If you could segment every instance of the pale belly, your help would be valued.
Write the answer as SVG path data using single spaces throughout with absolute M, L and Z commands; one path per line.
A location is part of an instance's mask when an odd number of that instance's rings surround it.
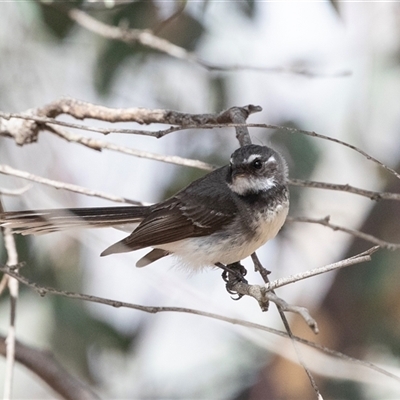
M 158 246 L 157 247 L 170 252 L 174 255 L 179 258 L 181 263 L 193 267 L 199 267 L 212 266 L 216 263 L 229 264 L 242 260 L 248 257 L 269 240 L 274 238 L 283 225 L 288 213 L 288 204 L 284 204 L 272 213 L 268 211 L 262 214 L 260 214 L 254 229 L 250 235 L 233 234 L 229 236 L 215 233 L 208 237 L 200 237 L 187 239 L 171 243 Z M 235 233 L 235 228 L 231 230 Z

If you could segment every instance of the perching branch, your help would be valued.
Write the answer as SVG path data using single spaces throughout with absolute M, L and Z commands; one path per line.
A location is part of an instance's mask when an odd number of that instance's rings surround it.
M 265 286 L 265 290 L 268 291 L 305 279 L 321 274 L 339 269 L 364 262 L 371 261 L 371 255 L 379 249 L 379 246 L 374 246 L 366 251 L 358 254 L 349 258 L 321 267 L 310 270 L 303 272 L 287 277 L 278 279 L 268 283 Z
M 49 287 L 44 287 L 32 282 L 18 273 L 11 267 L 0 266 L 0 271 L 19 280 L 19 282 L 36 291 L 41 296 L 48 294 L 86 301 L 106 305 L 117 308 L 123 307 L 137 310 L 153 314 L 163 312 L 175 312 L 191 314 L 213 319 L 236 325 L 259 330 L 277 335 L 281 337 L 288 338 L 287 333 L 279 330 L 248 321 L 232 318 L 217 314 L 193 309 L 178 307 L 163 307 L 145 306 L 103 298 L 95 296 L 57 290 Z M 316 349 L 330 355 L 347 361 L 352 362 L 373 370 L 392 379 L 400 382 L 400 377 L 397 376 L 382 368 L 377 366 L 372 363 L 350 357 L 344 354 L 299 337 L 293 335 L 293 339 L 300 343 Z

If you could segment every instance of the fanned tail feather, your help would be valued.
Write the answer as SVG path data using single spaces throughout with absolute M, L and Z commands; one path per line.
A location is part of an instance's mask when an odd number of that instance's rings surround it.
M 76 228 L 93 228 L 114 226 L 116 227 L 141 221 L 148 214 L 148 207 L 144 206 L 129 206 L 125 207 L 109 207 L 87 208 L 58 209 L 32 210 L 0 213 L 0 226 L 11 228 L 14 233 L 19 233 L 25 235 L 36 235 Z

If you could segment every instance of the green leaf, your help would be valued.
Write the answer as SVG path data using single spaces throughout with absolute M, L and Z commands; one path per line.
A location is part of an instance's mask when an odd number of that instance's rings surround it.
M 132 29 L 155 29 L 158 36 L 166 39 L 172 43 L 185 48 L 190 51 L 194 49 L 199 39 L 204 32 L 202 24 L 189 15 L 183 12 L 167 24 L 163 25 L 163 21 L 159 19 L 157 8 L 152 1 L 147 0 L 134 2 L 120 8 L 113 15 L 112 19 L 108 22 L 114 26 L 119 26 L 123 25 Z M 133 57 L 137 58 L 138 63 L 145 60 L 145 56 L 159 52 L 139 44 L 134 44 L 130 45 L 116 41 L 106 40 L 103 49 L 100 53 L 98 59 L 95 74 L 95 86 L 99 92 L 104 95 L 108 94 L 114 80 L 119 69 L 127 59 Z
M 81 1 L 68 1 L 68 0 L 62 3 L 62 8 L 57 6 L 57 2 L 51 2 L 45 3 L 41 2 L 37 2 L 40 12 L 40 16 L 49 32 L 56 38 L 61 40 L 65 38 L 69 33 L 71 29 L 75 23 L 69 18 L 67 14 L 67 10 L 73 6 L 75 7 L 80 5 Z

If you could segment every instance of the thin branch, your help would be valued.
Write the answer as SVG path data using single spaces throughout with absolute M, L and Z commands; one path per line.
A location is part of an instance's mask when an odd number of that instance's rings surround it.
M 84 28 L 98 35 L 109 39 L 121 41 L 128 44 L 133 44 L 138 43 L 142 45 L 169 55 L 172 57 L 183 60 L 196 63 L 201 64 L 195 54 L 189 52 L 185 49 L 155 35 L 149 30 L 129 29 L 108 25 L 92 17 L 83 11 L 76 9 L 71 9 L 68 13 L 70 18 Z
M 277 296 L 273 290 L 267 291 L 264 285 L 265 296 L 269 299 L 267 300 L 274 302 L 280 314 L 284 324 L 286 324 L 282 317 L 284 312 L 293 312 L 298 314 L 304 319 L 308 326 L 312 329 L 315 334 L 319 334 L 319 329 L 317 323 L 306 308 L 292 305 L 289 304 L 285 301 Z M 266 285 L 270 284 L 269 277 L 270 272 L 265 268 L 260 261 L 255 251 L 251 256 L 254 264 L 255 270 L 257 272 L 260 274 Z M 289 337 L 290 335 L 288 331 Z
M 254 127 L 272 129 L 286 130 L 287 132 L 294 133 L 301 133 L 309 136 L 318 138 L 330 141 L 341 145 L 349 148 L 357 152 L 362 155 L 367 159 L 377 164 L 395 176 L 400 180 L 400 175 L 393 169 L 387 166 L 380 161 L 374 157 L 370 155 L 356 146 L 350 144 L 341 140 L 317 133 L 313 131 L 309 131 L 290 127 L 273 125 L 269 124 L 246 124 L 250 127 Z
M 158 36 L 148 29 L 143 30 L 112 26 L 104 23 L 94 18 L 85 12 L 77 9 L 72 9 L 67 12 L 70 18 L 82 27 L 100 36 L 113 40 L 117 40 L 131 45 L 138 43 L 144 46 L 168 55 L 174 58 L 197 64 L 209 71 L 214 71 L 233 72 L 243 70 L 249 70 L 266 73 L 285 73 L 301 75 L 307 77 L 334 77 L 344 77 L 353 74 L 348 70 L 344 70 L 331 73 L 311 71 L 305 68 L 289 67 L 271 67 L 240 65 L 218 65 L 201 59 L 197 55 Z
M 366 241 L 377 245 L 380 247 L 385 248 L 389 250 L 395 250 L 400 249 L 400 243 L 394 243 L 382 240 L 372 235 L 356 230 L 333 224 L 330 221 L 330 216 L 325 216 L 327 217 L 319 219 L 304 217 L 288 217 L 286 222 L 301 222 L 317 224 L 327 227 L 335 231 L 341 231 Z
M 315 334 L 319 333 L 317 322 L 312 318 L 307 308 L 290 305 L 285 301 L 277 296 L 273 290 L 267 292 L 269 300 L 274 302 L 276 306 L 287 333 L 291 341 L 297 356 L 297 360 L 304 370 L 316 395 L 318 399 L 322 398 L 319 389 L 311 372 L 304 361 L 298 348 L 296 341 L 285 314 L 286 311 L 294 312 L 300 315 L 305 321 L 309 327 L 313 330 Z M 269 277 L 269 272 L 261 263 L 255 251 L 251 256 L 256 272 L 259 272 L 266 285 L 270 284 Z
M 316 335 L 319 331 L 317 323 L 311 316 L 309 312 L 306 308 L 288 304 L 287 302 L 280 298 L 274 293 L 268 291 L 264 286 L 249 284 L 246 282 L 235 282 L 228 285 L 229 291 L 242 296 L 246 295 L 252 297 L 257 300 L 262 311 L 268 311 L 269 302 L 271 301 L 277 305 L 282 312 L 291 312 L 300 315 Z
M 16 341 L 15 352 L 16 361 L 22 364 L 39 377 L 64 399 L 71 400 L 98 400 L 99 398 L 89 387 L 68 373 L 55 359 L 50 352 L 39 350 Z M 5 338 L 0 335 L 0 354 L 4 356 L 6 352 Z
M 85 125 L 77 124 L 56 120 L 52 118 L 39 117 L 17 114 L 0 113 L 0 117 L 18 118 L 46 123 L 44 128 L 51 132 L 68 141 L 78 143 L 95 150 L 106 149 L 132 155 L 139 157 L 180 165 L 192 167 L 208 171 L 218 168 L 210 164 L 195 160 L 188 159 L 175 156 L 164 156 L 153 153 L 140 151 L 134 149 L 95 139 L 77 135 L 67 131 L 48 125 L 60 125 L 78 129 L 93 131 L 99 133 L 107 134 L 111 132 L 147 135 L 158 137 L 163 136 L 166 130 L 156 131 L 147 131 L 127 129 L 116 129 L 89 127 Z M 352 186 L 348 184 L 335 184 L 323 182 L 309 181 L 291 178 L 288 183 L 293 186 L 323 189 L 346 192 L 363 196 L 375 201 L 384 200 L 391 200 L 400 201 L 400 194 L 396 193 L 372 191 Z M 172 127 L 167 130 L 169 133 L 178 131 L 185 128 L 179 127 Z M 14 193 L 1 188 L 0 191 L 10 195 Z M 15 191 L 16 196 L 21 192 Z M 184 127 L 188 129 L 194 127 Z M 196 128 L 201 129 L 201 127 Z
M 5 340 L 6 350 L 6 367 L 4 383 L 4 389 L 3 396 L 4 400 L 11 399 L 13 377 L 14 375 L 15 353 L 16 341 L 16 321 L 17 303 L 19 292 L 19 284 L 18 280 L 10 276 L 7 282 L 10 295 L 10 319 L 7 337 Z M 18 264 L 18 256 L 14 236 L 9 228 L 2 228 L 2 230 L 7 257 L 7 266 Z M 0 201 L 0 212 L 4 212 L 2 203 Z M 18 273 L 18 269 L 14 270 Z
M 338 191 L 346 192 L 363 196 L 375 201 L 384 200 L 393 200 L 400 201 L 400 193 L 380 192 L 372 191 L 359 188 L 346 184 L 335 184 L 322 182 L 301 180 L 302 179 L 289 179 L 289 184 L 294 186 L 323 189 Z
M 377 159 L 355 146 L 343 141 L 311 131 L 282 126 L 267 124 L 248 124 L 244 123 L 249 115 L 262 110 L 259 106 L 249 105 L 242 107 L 234 107 L 217 114 L 190 114 L 167 110 L 155 110 L 139 108 L 119 109 L 110 108 L 68 98 L 64 98 L 53 102 L 39 109 L 31 110 L 21 114 L 0 112 L 0 135 L 13 137 L 18 144 L 30 143 L 36 141 L 39 131 L 43 129 L 52 129 L 45 125 L 52 124 L 59 125 L 96 132 L 104 134 L 115 133 L 137 134 L 160 138 L 171 133 L 186 129 L 205 129 L 235 127 L 238 138 L 242 144 L 250 143 L 246 138 L 248 134 L 247 128 L 281 129 L 293 133 L 300 133 L 330 141 L 352 149 L 375 163 L 400 179 L 400 174 Z M 136 122 L 140 124 L 158 123 L 176 125 L 163 130 L 150 131 L 131 129 L 117 129 L 92 127 L 82 124 L 78 124 L 55 120 L 54 118 L 62 114 L 66 114 L 78 119 L 91 118 L 109 122 Z M 374 199 L 378 198 L 374 192 L 359 190 L 345 185 L 328 188 L 335 190 L 345 189 L 350 192 L 365 195 Z M 383 197 L 398 200 L 399 197 L 384 193 Z M 304 181 L 292 180 L 292 184 L 304 184 Z M 315 183 L 313 187 L 323 187 L 324 183 Z M 18 118 L 26 121 L 18 123 Z
M 145 135 L 160 138 L 170 133 L 185 129 L 203 129 L 235 127 L 238 132 L 245 132 L 245 129 L 252 127 L 257 128 L 286 130 L 291 133 L 299 133 L 333 142 L 352 149 L 383 168 L 400 179 L 400 174 L 377 159 L 355 146 L 341 140 L 311 131 L 263 123 L 255 124 L 238 123 L 239 119 L 242 123 L 251 114 L 263 110 L 260 106 L 249 105 L 242 107 L 233 107 L 218 114 L 190 114 L 167 110 L 152 110 L 140 108 L 122 109 L 114 109 L 95 105 L 73 99 L 64 98 L 53 102 L 37 110 L 30 110 L 26 114 L 4 113 L 0 112 L 0 135 L 14 137 L 18 144 L 29 143 L 36 140 L 40 127 L 36 124 L 55 124 L 107 134 L 113 132 Z M 136 122 L 142 124 L 158 123 L 176 125 L 165 130 L 153 131 L 146 131 L 126 129 L 109 129 L 89 127 L 83 125 L 67 123 L 53 119 L 60 114 L 66 114 L 78 119 L 92 118 L 109 122 Z M 30 124 L 16 127 L 14 118 L 27 120 Z M 245 134 L 239 134 L 238 138 L 244 138 Z
M 78 143 L 94 150 L 100 151 L 105 149 L 131 155 L 136 157 L 154 160 L 166 163 L 197 168 L 202 170 L 211 171 L 217 168 L 216 166 L 197 160 L 189 159 L 176 156 L 166 156 L 154 153 L 143 151 L 128 147 L 117 145 L 116 144 L 100 140 L 86 137 L 74 134 L 65 130 L 54 127 L 48 127 L 49 131 L 70 142 Z
M 280 287 L 305 279 L 321 274 L 339 269 L 346 267 L 364 262 L 371 261 L 371 255 L 379 249 L 379 246 L 374 246 L 366 251 L 346 259 L 321 267 L 310 270 L 286 277 L 275 280 L 266 284 L 265 287 L 267 291 L 273 290 Z
M 287 303 L 286 301 L 279 297 L 272 291 L 267 293 L 268 299 L 274 303 L 275 303 L 278 308 L 279 312 L 290 312 L 295 313 L 302 317 L 307 324 L 313 331 L 316 335 L 320 332 L 316 321 L 310 314 L 308 309 L 304 307 L 292 305 Z
M 248 128 L 259 128 L 281 130 L 285 130 L 291 133 L 299 133 L 333 142 L 349 148 L 357 152 L 363 156 L 367 159 L 377 164 L 395 176 L 400 180 L 400 174 L 393 169 L 387 166 L 377 159 L 359 148 L 341 140 L 317 133 L 313 131 L 309 131 L 300 129 L 283 126 L 260 123 L 234 124 L 228 124 L 222 125 L 208 124 L 200 127 L 196 126 L 175 127 L 162 131 L 158 131 L 156 135 L 151 135 L 159 138 L 176 131 L 184 129 L 210 129 L 215 128 L 238 127 L 245 126 Z
M 239 294 L 239 296 L 247 295 L 256 299 L 261 307 L 262 311 L 268 310 L 268 305 L 269 301 L 273 301 L 277 305 L 280 312 L 288 311 L 295 312 L 301 315 L 313 331 L 318 334 L 318 328 L 315 321 L 306 309 L 289 305 L 273 293 L 270 297 L 267 292 L 273 292 L 273 290 L 291 283 L 327 272 L 364 262 L 371 260 L 371 256 L 380 246 L 375 246 L 364 252 L 344 260 L 325 266 L 306 271 L 289 277 L 283 278 L 270 282 L 267 273 L 263 273 L 263 268 L 255 252 L 252 256 L 256 269 L 264 279 L 265 286 L 255 285 L 249 285 L 246 280 L 238 281 L 236 275 L 228 273 L 228 279 L 227 287 L 230 292 Z
M 196 315 L 221 321 L 231 324 L 255 329 L 277 335 L 284 338 L 288 338 L 287 333 L 276 329 L 267 327 L 256 323 L 239 319 L 227 317 L 222 315 L 189 308 L 173 307 L 165 307 L 145 306 L 88 295 L 73 292 L 57 290 L 53 288 L 40 286 L 36 283 L 32 282 L 18 273 L 11 267 L 0 266 L 0 271 L 19 280 L 19 282 L 36 291 L 42 297 L 48 294 L 59 296 L 106 305 L 117 308 L 126 308 L 133 309 L 153 314 L 164 312 L 176 312 Z M 332 356 L 351 362 L 355 363 L 375 371 L 390 378 L 400 382 L 400 377 L 393 374 L 369 362 L 353 358 L 344 354 L 328 348 L 324 346 L 293 335 L 293 339 L 298 342 L 321 351 Z
M 304 361 L 296 342 L 288 321 L 284 312 L 285 308 L 285 304 L 276 303 L 277 308 L 288 335 L 291 340 L 299 363 L 305 372 L 313 389 L 315 394 L 316 394 L 317 400 L 323 400 L 318 387 L 314 378 L 314 377 Z M 308 309 L 307 312 L 308 314 Z
M 105 134 L 114 133 L 137 134 L 159 138 L 168 134 L 182 129 L 186 126 L 194 127 L 215 126 L 223 126 L 234 122 L 233 120 L 238 114 L 242 114 L 245 118 L 242 122 L 251 114 L 261 111 L 261 107 L 252 105 L 241 107 L 234 107 L 216 114 L 191 114 L 168 110 L 136 108 L 118 109 L 101 106 L 69 98 L 63 98 L 37 109 L 32 109 L 22 113 L 8 113 L 0 112 L 0 135 L 14 138 L 19 145 L 36 141 L 39 133 L 46 124 L 53 124 Z M 159 131 L 150 131 L 131 129 L 118 129 L 91 127 L 86 125 L 60 121 L 54 118 L 63 114 L 69 115 L 80 120 L 89 118 L 113 123 L 118 122 L 135 122 L 141 124 L 150 124 L 154 123 L 175 125 L 179 126 Z M 18 118 L 26 121 L 19 122 Z M 246 124 L 239 125 L 245 128 Z
M 229 65 L 224 66 L 210 63 L 207 63 L 208 70 L 213 71 L 229 72 L 244 71 L 250 71 L 264 73 L 273 73 L 292 74 L 301 75 L 305 77 L 312 78 L 332 78 L 347 77 L 352 75 L 352 70 L 342 70 L 331 72 L 311 71 L 313 70 L 308 69 L 290 66 L 288 67 L 258 66 L 241 64 Z
M 17 189 L 12 189 L 0 188 L 0 195 L 13 196 L 19 196 L 28 191 L 32 186 L 33 185 L 29 184 Z
M 96 197 L 122 203 L 127 203 L 135 205 L 143 205 L 143 203 L 103 192 L 99 191 L 92 190 L 84 187 L 79 186 L 58 181 L 52 180 L 23 171 L 15 169 L 7 165 L 0 164 L 0 173 L 13 176 L 32 181 L 59 189 L 71 191 L 77 193 L 83 194 L 89 196 Z
M 236 137 L 239 142 L 240 146 L 244 146 L 248 145 L 252 143 L 248 129 L 245 125 L 247 119 L 250 114 L 246 110 L 242 108 L 232 108 L 230 112 L 230 116 L 232 120 L 232 122 L 236 124 L 241 124 L 235 127 L 236 133 Z M 252 111 L 257 112 L 262 111 L 262 108 L 258 106 Z
M 131 108 L 123 109 L 106 107 L 70 98 L 62 98 L 52 102 L 45 106 L 37 109 L 37 115 L 47 117 L 54 118 L 63 114 L 68 115 L 81 120 L 89 118 L 113 123 L 118 122 L 135 122 L 141 124 L 164 124 L 177 125 L 181 127 L 190 126 L 202 126 L 210 124 L 224 124 L 235 123 L 235 117 L 237 113 L 241 113 L 245 118 L 254 113 L 262 111 L 261 106 L 249 105 L 241 107 L 232 107 L 219 113 L 209 114 L 211 113 L 195 114 L 185 113 L 171 110 L 136 108 Z

